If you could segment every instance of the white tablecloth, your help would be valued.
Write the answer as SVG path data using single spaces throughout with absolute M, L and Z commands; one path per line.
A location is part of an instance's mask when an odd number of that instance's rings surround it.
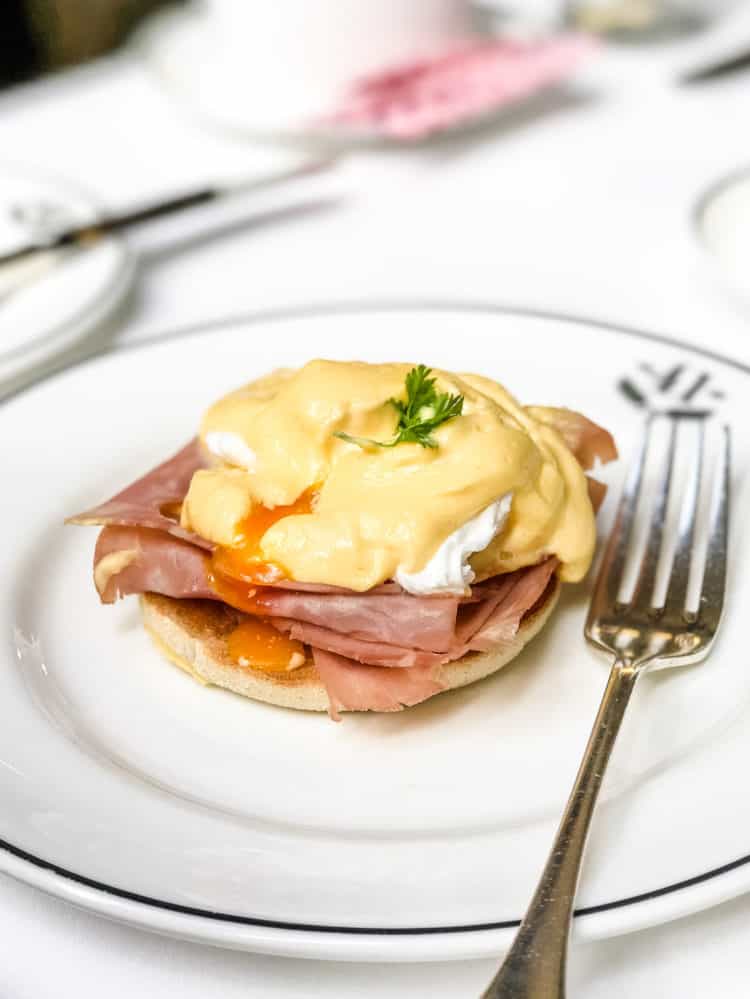
M 577 99 L 551 101 L 534 114 L 512 116 L 504 126 L 437 142 L 421 150 L 362 152 L 348 158 L 335 175 L 308 182 L 291 196 L 184 216 L 134 236 L 143 260 L 135 293 L 117 316 L 97 333 L 96 342 L 121 344 L 208 319 L 275 306 L 347 299 L 435 298 L 518 303 L 628 323 L 703 343 L 750 361 L 750 315 L 729 295 L 691 237 L 690 213 L 695 197 L 714 178 L 750 160 L 747 137 L 750 73 L 687 91 L 669 84 L 678 68 L 733 41 L 750 40 L 750 17 L 741 12 L 735 23 L 697 41 L 603 55 Z M 170 940 L 108 923 L 0 876 L 1 999 L 150 995 L 190 997 L 476 996 L 493 971 L 492 962 L 383 967 L 291 961 L 223 951 Z M 0 95 L 3 157 L 71 175 L 111 206 L 219 176 L 237 176 L 290 159 L 290 153 L 208 131 L 164 92 L 132 53 Z M 570 996 L 615 999 L 747 995 L 750 899 L 740 899 L 678 923 L 627 937 L 573 949 Z M 276 212 L 294 201 L 294 211 Z

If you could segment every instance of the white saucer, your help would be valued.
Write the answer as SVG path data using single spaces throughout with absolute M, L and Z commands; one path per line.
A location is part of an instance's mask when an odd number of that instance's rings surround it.
M 135 271 L 135 260 L 122 239 L 109 236 L 87 250 L 69 252 L 60 266 L 51 266 L 54 254 L 13 266 L 13 274 L 0 270 L 0 389 L 12 379 L 67 348 L 93 330 L 121 301 L 131 286 Z M 33 239 L 35 235 L 94 219 L 99 211 L 93 198 L 68 181 L 23 167 L 2 165 L 0 169 L 0 255 Z M 11 281 L 21 274 L 23 268 L 23 285 L 8 293 Z M 59 254 L 53 260 L 63 260 Z
M 743 167 L 719 179 L 699 198 L 693 217 L 695 233 L 702 247 L 708 254 L 726 283 L 741 296 L 746 305 L 750 305 L 750 167 Z

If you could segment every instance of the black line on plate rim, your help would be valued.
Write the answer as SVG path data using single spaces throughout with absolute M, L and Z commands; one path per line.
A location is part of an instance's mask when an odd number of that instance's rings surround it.
M 0 838 L 0 849 L 27 863 L 83 886 L 122 899 L 180 914 L 210 919 L 215 921 L 285 930 L 364 936 L 369 935 L 392 936 L 413 936 L 475 932 L 514 928 L 520 926 L 520 919 L 506 920 L 484 923 L 428 927 L 357 927 L 284 921 L 232 914 L 174 903 L 118 888 L 70 871 L 53 863 L 45 861 Z M 750 854 L 713 869 L 676 883 L 620 899 L 576 909 L 574 915 L 578 917 L 600 913 L 658 898 L 712 879 L 732 871 L 750 862 Z
M 595 318 L 507 304 L 439 300 L 388 299 L 381 301 L 346 301 L 264 310 L 191 325 L 162 335 L 157 334 L 124 346 L 110 347 L 67 365 L 63 365 L 0 399 L 0 407 L 51 379 L 109 356 L 241 324 L 254 324 L 316 316 L 405 311 L 453 312 L 492 315 L 515 315 L 546 320 L 557 320 L 580 326 L 587 326 L 634 337 L 687 351 L 750 375 L 750 365 L 724 355 L 665 335 L 653 333 Z M 77 874 L 0 839 L 1 850 L 33 866 L 98 892 L 158 909 L 217 921 L 276 929 L 357 936 L 420 936 L 463 933 L 517 928 L 521 919 L 453 926 L 419 927 L 355 927 L 280 921 L 213 911 L 184 905 L 142 895 Z M 725 864 L 677 882 L 634 895 L 577 909 L 576 917 L 606 912 L 662 897 L 708 881 L 750 864 L 750 853 Z
M 389 299 L 379 300 L 341 300 L 335 302 L 273 308 L 228 316 L 220 319 L 201 321 L 162 333 L 157 333 L 124 345 L 112 345 L 70 362 L 63 362 L 32 381 L 0 396 L 0 407 L 54 378 L 87 366 L 112 355 L 129 353 L 138 349 L 228 328 L 242 323 L 248 325 L 330 315 L 429 311 L 492 315 L 514 315 L 544 320 L 555 320 L 578 326 L 589 326 L 684 350 L 750 375 L 750 365 L 729 356 L 663 334 L 647 332 L 637 328 L 590 316 L 539 309 L 506 303 L 436 299 Z

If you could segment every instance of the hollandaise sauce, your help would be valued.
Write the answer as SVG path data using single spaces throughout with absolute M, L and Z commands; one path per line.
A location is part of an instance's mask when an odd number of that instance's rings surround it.
M 448 539 L 500 498 L 511 496 L 509 514 L 483 551 L 472 551 L 469 564 L 477 580 L 533 564 L 548 556 L 557 556 L 562 580 L 578 581 L 589 567 L 595 544 L 594 516 L 583 471 L 559 434 L 490 378 L 433 370 L 437 392 L 463 398 L 461 411 L 433 431 L 429 448 L 412 441 L 382 448 L 376 442 L 392 441 L 398 413 L 393 401 L 404 403 L 409 364 L 372 364 L 315 360 L 294 371 L 277 371 L 228 395 L 209 409 L 201 425 L 201 440 L 214 465 L 195 473 L 182 508 L 181 523 L 218 546 L 212 562 L 217 591 L 232 586 L 232 604 L 238 607 L 236 588 L 244 588 L 251 614 L 252 587 L 276 582 L 283 577 L 300 582 L 328 584 L 363 592 L 397 575 L 420 573 Z M 359 446 L 353 439 L 371 439 L 373 446 Z

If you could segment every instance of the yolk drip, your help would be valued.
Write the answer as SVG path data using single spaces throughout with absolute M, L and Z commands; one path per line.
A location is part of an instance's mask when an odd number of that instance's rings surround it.
M 255 585 L 249 585 L 248 583 L 211 573 L 209 579 L 212 588 L 223 602 L 245 613 L 263 617 L 265 611 L 256 596 L 257 590 Z
M 233 661 L 242 667 L 254 667 L 270 672 L 284 672 L 302 665 L 306 657 L 303 644 L 287 638 L 264 620 L 252 619 L 244 622 L 231 632 L 228 638 L 228 652 Z
M 228 649 L 230 657 L 240 666 L 258 668 L 267 671 L 283 672 L 301 666 L 306 658 L 303 643 L 285 637 L 263 618 L 263 604 L 256 596 L 256 586 L 273 583 L 288 576 L 282 566 L 264 560 L 260 546 L 262 537 L 271 526 L 283 517 L 311 512 L 315 494 L 311 489 L 292 504 L 273 508 L 259 507 L 241 524 L 237 546 L 229 548 L 218 548 L 212 556 L 210 578 L 212 587 L 224 602 L 255 617 L 242 623 L 228 636 Z
M 284 517 L 311 513 L 315 494 L 312 490 L 307 490 L 293 504 L 271 508 L 257 507 L 240 526 L 238 542 L 234 547 L 217 549 L 212 558 L 212 565 L 215 589 L 222 596 L 221 587 L 230 579 L 258 585 L 270 584 L 288 576 L 283 566 L 264 560 L 260 546 L 262 537 L 271 526 Z

